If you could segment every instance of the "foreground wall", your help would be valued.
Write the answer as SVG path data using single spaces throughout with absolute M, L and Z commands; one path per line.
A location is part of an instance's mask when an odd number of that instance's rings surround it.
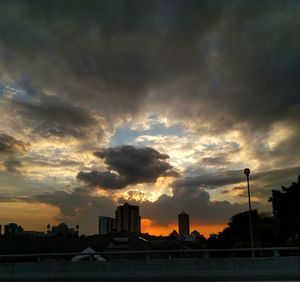
M 57 281 L 118 281 L 154 281 L 158 282 L 165 281 L 268 281 L 300 281 L 300 257 L 269 257 L 267 258 L 240 258 L 216 259 L 214 258 L 161 260 L 157 259 L 141 261 L 127 260 L 99 262 L 93 261 L 71 262 L 35 262 L 13 263 L 0 263 L 0 281 Z

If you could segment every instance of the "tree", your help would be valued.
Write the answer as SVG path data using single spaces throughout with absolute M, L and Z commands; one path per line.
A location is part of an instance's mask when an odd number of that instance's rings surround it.
M 221 243 L 222 247 L 250 247 L 250 239 L 249 216 L 249 210 L 244 212 L 233 215 L 226 228 L 220 233 L 219 232 L 218 238 Z M 257 210 L 252 210 L 252 220 L 254 229 L 255 231 L 258 221 L 258 215 Z
M 249 211 L 246 211 L 233 215 L 228 225 L 223 231 L 219 233 L 216 240 L 208 240 L 211 247 L 227 248 L 234 247 L 250 247 L 250 236 L 249 215 Z M 274 233 L 274 218 L 266 214 L 258 213 L 257 210 L 252 210 L 252 217 L 254 240 L 254 247 L 268 247 L 272 246 L 276 243 Z
M 274 217 L 278 226 L 279 234 L 280 237 L 283 242 L 300 237 L 300 176 L 299 174 L 297 183 L 293 182 L 289 188 L 282 186 L 282 191 L 276 190 L 272 190 L 272 196 L 269 200 L 272 204 Z

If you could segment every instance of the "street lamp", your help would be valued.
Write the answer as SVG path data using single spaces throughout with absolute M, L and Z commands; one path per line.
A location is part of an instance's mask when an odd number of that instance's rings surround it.
M 254 256 L 254 251 L 253 234 L 252 217 L 251 206 L 250 193 L 250 189 L 249 180 L 250 170 L 249 168 L 245 168 L 244 171 L 245 176 L 246 174 L 247 179 L 248 195 L 249 212 L 249 216 L 250 230 L 251 246 L 251 254 L 253 258 Z

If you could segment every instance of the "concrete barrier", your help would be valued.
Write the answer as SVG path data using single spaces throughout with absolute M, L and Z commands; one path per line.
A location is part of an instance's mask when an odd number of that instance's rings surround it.
M 300 281 L 300 257 L 268 257 L 266 258 L 227 258 L 175 259 L 131 260 L 119 260 L 101 262 L 93 261 L 67 262 L 52 261 L 46 262 L 12 262 L 0 264 L 0 282 L 13 281 L 102 281 L 112 281 L 160 281 L 232 281 Z

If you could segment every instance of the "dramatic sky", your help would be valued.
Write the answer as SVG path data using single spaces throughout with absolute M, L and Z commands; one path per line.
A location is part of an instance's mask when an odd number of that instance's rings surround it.
M 117 0 L 111 1 L 27 0 L 21 1 L 1 0 L 0 8 L 0 223 L 16 222 L 28 230 L 45 230 L 48 223 L 67 222 L 71 227 L 78 223 L 83 233 L 97 233 L 97 219 L 99 215 L 113 216 L 117 204 L 127 202 L 141 205 L 142 231 L 158 234 L 168 234 L 177 225 L 177 215 L 183 210 L 189 213 L 192 226 L 205 235 L 220 231 L 233 214 L 247 209 L 244 168 L 249 166 L 253 206 L 261 211 L 272 211 L 268 200 L 272 189 L 277 189 L 294 181 L 300 172 L 300 1 L 229 1 L 155 0 L 145 1 Z

